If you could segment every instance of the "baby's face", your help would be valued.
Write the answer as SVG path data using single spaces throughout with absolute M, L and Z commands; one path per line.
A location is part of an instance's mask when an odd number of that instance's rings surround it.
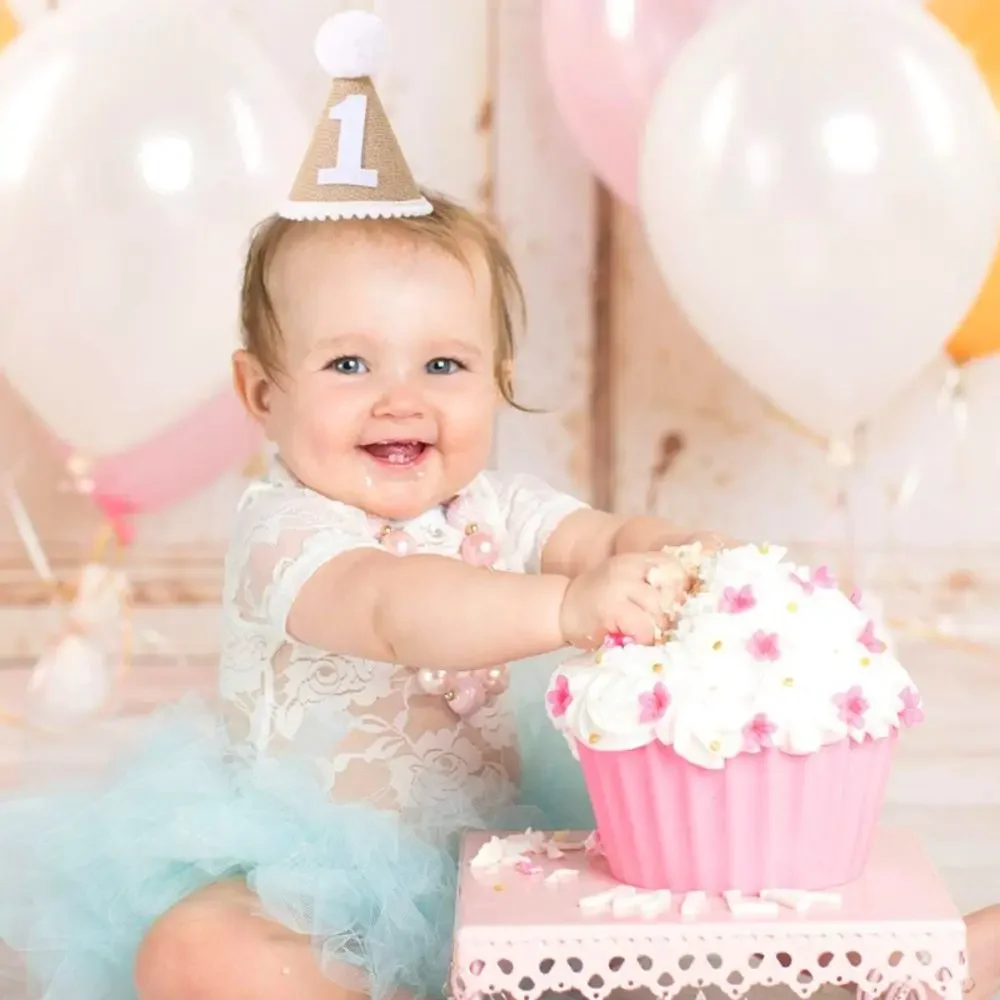
M 481 255 L 470 250 L 471 268 L 436 247 L 387 233 L 366 234 L 361 222 L 348 231 L 317 225 L 289 242 L 276 260 L 272 281 L 274 304 L 283 339 L 283 379 L 260 386 L 262 424 L 293 474 L 316 491 L 386 519 L 407 519 L 448 499 L 472 480 L 488 461 L 498 394 L 494 377 L 494 338 L 489 271 Z

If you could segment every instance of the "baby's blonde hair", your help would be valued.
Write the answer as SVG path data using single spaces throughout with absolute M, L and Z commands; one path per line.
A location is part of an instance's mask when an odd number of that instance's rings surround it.
M 514 398 L 513 369 L 518 328 L 524 323 L 525 305 L 523 290 L 514 265 L 496 229 L 483 218 L 444 196 L 424 191 L 424 195 L 433 205 L 433 213 L 424 216 L 396 219 L 366 220 L 355 225 L 375 228 L 384 235 L 394 233 L 440 248 L 470 268 L 469 246 L 482 253 L 490 274 L 492 310 L 495 336 L 494 371 L 496 381 L 503 398 L 515 408 L 523 409 Z M 264 220 L 253 232 L 244 269 L 241 300 L 241 320 L 243 347 L 258 360 L 267 376 L 277 381 L 283 373 L 281 361 L 282 336 L 269 284 L 271 269 L 287 236 L 301 226 L 338 225 L 342 223 L 306 223 L 287 220 L 275 215 Z

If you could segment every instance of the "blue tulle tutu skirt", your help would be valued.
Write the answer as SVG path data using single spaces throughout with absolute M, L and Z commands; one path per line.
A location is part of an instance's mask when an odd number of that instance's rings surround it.
M 225 877 L 244 877 L 270 917 L 311 938 L 324 969 L 346 962 L 365 971 L 377 998 L 400 986 L 422 996 L 441 996 L 447 976 L 457 875 L 456 848 L 463 828 L 590 829 L 593 821 L 579 771 L 564 742 L 543 716 L 544 690 L 550 671 L 518 664 L 510 693 L 516 705 L 525 775 L 518 803 L 474 810 L 461 800 L 415 824 L 367 807 L 331 802 L 309 762 L 290 759 L 251 764 L 232 752 L 216 714 L 197 699 L 187 699 L 154 712 L 139 742 L 101 775 L 29 797 L 23 793 L 0 797 L 0 939 L 17 954 L 35 992 L 46 1000 L 132 1000 L 133 968 L 139 945 L 156 919 L 191 893 Z M 11 995 L 0 981 L 0 996 Z

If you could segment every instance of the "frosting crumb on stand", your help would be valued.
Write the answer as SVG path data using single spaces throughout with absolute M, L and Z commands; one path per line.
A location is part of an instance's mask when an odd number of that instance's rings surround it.
M 879 618 L 858 594 L 844 595 L 825 566 L 813 570 L 790 563 L 781 547 L 746 545 L 703 556 L 698 550 L 680 552 L 690 563 L 695 582 L 685 603 L 673 611 L 673 625 L 661 642 L 648 647 L 617 640 L 599 651 L 574 657 L 556 670 L 547 694 L 547 711 L 554 724 L 566 734 L 574 751 L 577 741 L 595 750 L 626 751 L 658 741 L 672 747 L 677 755 L 703 768 L 718 769 L 735 756 L 775 748 L 791 754 L 808 754 L 843 740 L 882 739 L 923 720 L 921 698 L 912 680 L 895 656 Z
M 603 866 L 599 840 L 593 834 L 585 839 L 565 832 L 549 834 L 529 828 L 524 833 L 492 834 L 468 860 L 468 868 L 478 880 L 494 883 L 496 891 L 505 891 L 497 879 L 511 875 L 532 878 L 549 887 L 564 886 L 579 879 L 581 872 L 594 865 Z M 644 891 L 629 885 L 620 884 L 594 893 L 579 895 L 577 906 L 583 916 L 610 915 L 617 918 L 641 917 L 646 919 L 661 918 L 672 913 L 686 921 L 706 914 L 710 894 L 698 889 L 678 894 L 667 890 Z M 761 890 L 757 895 L 747 895 L 738 890 L 729 890 L 712 895 L 721 895 L 730 914 L 735 918 L 777 918 L 783 909 L 802 915 L 820 906 L 833 911 L 841 906 L 841 893 L 825 891 L 817 892 L 777 888 Z M 551 864 L 565 858 L 568 852 L 578 857 L 574 867 L 558 867 Z

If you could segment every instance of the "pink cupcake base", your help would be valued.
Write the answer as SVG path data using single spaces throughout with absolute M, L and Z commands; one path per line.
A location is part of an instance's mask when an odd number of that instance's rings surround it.
M 854 743 L 848 739 L 800 757 L 772 749 L 731 758 L 722 770 L 709 770 L 692 764 L 658 741 L 628 752 L 599 751 L 579 743 L 579 757 L 611 873 L 621 882 L 647 889 L 719 892 L 734 888 L 749 894 L 768 888 L 819 890 L 838 886 L 858 878 L 865 867 L 883 800 L 896 737 Z

